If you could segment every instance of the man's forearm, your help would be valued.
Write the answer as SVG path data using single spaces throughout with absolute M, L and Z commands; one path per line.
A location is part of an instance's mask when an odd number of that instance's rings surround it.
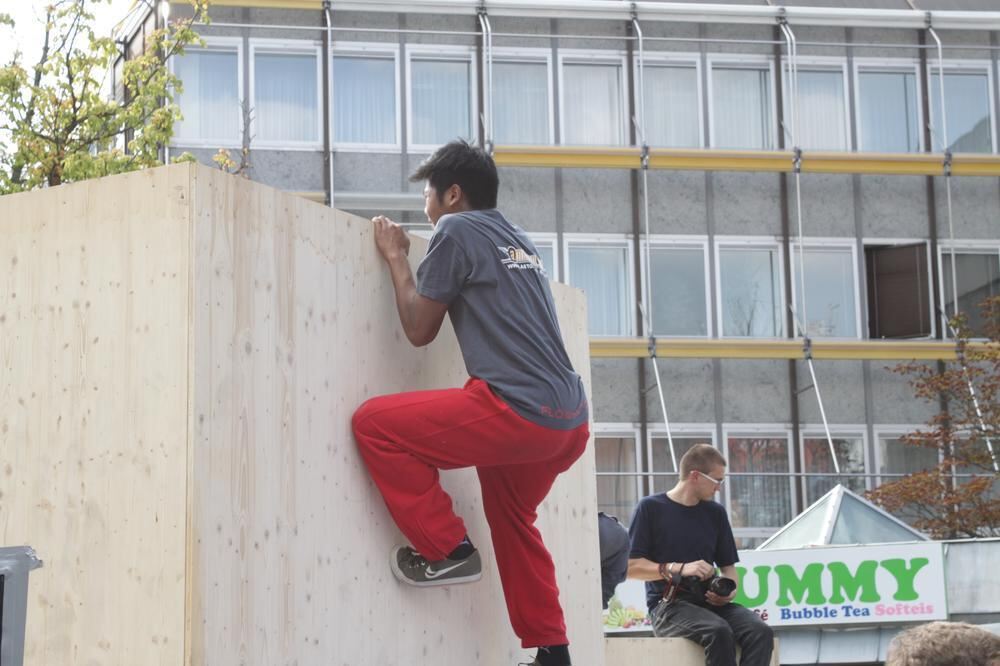
M 661 564 L 644 558 L 629 559 L 627 577 L 631 579 L 650 581 L 663 580 L 663 576 L 661 573 Z M 683 563 L 679 562 L 669 562 L 664 564 L 664 570 L 670 569 L 670 573 L 679 573 Z
M 417 293 L 415 280 L 406 254 L 398 254 L 386 259 L 390 272 L 395 294 L 395 299 L 400 322 L 405 333 L 410 342 L 419 346 L 429 342 L 420 339 L 418 335 L 415 304 Z

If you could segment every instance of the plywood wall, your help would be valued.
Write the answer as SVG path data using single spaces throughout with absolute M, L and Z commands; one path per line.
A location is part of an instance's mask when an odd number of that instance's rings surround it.
M 175 666 L 183 659 L 184 579 L 185 573 L 187 424 L 179 416 L 186 413 L 188 378 L 186 358 L 188 297 L 189 169 L 151 171 L 0 198 L 0 545 L 33 545 L 45 565 L 30 575 L 25 661 L 32 666 L 50 665 L 131 664 Z
M 388 275 L 375 251 L 367 222 L 274 190 L 207 169 L 185 165 L 0 199 L 0 360 L 0 544 L 33 544 L 47 565 L 31 575 L 27 664 L 192 664 L 510 665 L 526 657 L 508 624 L 474 474 L 465 470 L 442 475 L 485 558 L 486 574 L 478 584 L 425 590 L 399 586 L 387 568 L 388 550 L 401 539 L 361 464 L 349 431 L 350 414 L 366 397 L 388 392 L 459 385 L 466 376 L 449 326 L 426 350 L 409 347 L 397 323 Z M 540 525 L 555 558 L 577 664 L 603 664 L 592 451 L 557 483 L 541 512 Z M 580 293 L 559 288 L 557 297 L 565 334 L 577 367 L 587 372 L 585 313 Z M 414 261 L 424 247 L 414 239 Z
M 476 585 L 420 590 L 399 585 L 387 568 L 388 552 L 401 539 L 356 452 L 349 427 L 352 411 L 368 397 L 391 392 L 461 385 L 467 377 L 449 325 L 428 349 L 412 349 L 399 327 L 388 274 L 375 250 L 368 222 L 270 189 L 208 173 L 199 173 L 193 194 L 197 215 L 195 254 L 193 430 L 195 434 L 194 478 L 191 654 L 195 664 L 286 663 L 343 665 L 438 664 L 513 665 L 527 656 L 510 629 L 495 568 L 475 474 L 465 471 L 444 473 L 444 481 L 486 558 L 486 577 Z M 601 645 L 593 459 L 591 453 L 556 485 L 541 521 L 557 560 L 578 663 L 598 665 Z M 560 291 L 563 322 L 579 367 L 587 369 L 585 313 L 579 293 Z M 416 238 L 410 254 L 416 261 L 424 247 Z

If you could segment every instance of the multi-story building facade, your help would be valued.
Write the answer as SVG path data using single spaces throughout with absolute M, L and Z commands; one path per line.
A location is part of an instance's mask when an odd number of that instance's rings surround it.
M 857 0 L 853 3 L 802 0 L 794 6 L 614 1 L 426 0 L 323 3 L 317 0 L 215 0 L 202 46 L 171 63 L 184 83 L 171 157 L 186 150 L 207 163 L 219 148 L 237 149 L 249 142 L 249 177 L 366 216 L 386 213 L 420 233 L 429 233 L 418 188 L 407 177 L 435 147 L 457 136 L 492 146 L 501 169 L 501 209 L 534 236 L 552 278 L 586 289 L 594 351 L 592 403 L 601 508 L 627 520 L 638 497 L 673 484 L 668 429 L 677 458 L 694 442 L 711 441 L 729 458 L 729 479 L 719 493 L 743 546 L 752 546 L 779 528 L 838 481 L 857 491 L 936 463 L 935 451 L 902 447 L 898 437 L 925 422 L 939 406 L 919 401 L 893 365 L 917 354 L 931 364 L 951 350 L 941 313 L 973 312 L 975 303 L 1000 291 L 1000 170 L 995 123 L 1000 112 L 1000 9 L 993 0 L 915 0 Z M 817 351 L 814 372 L 826 412 L 822 411 L 802 349 L 802 327 Z M 654 334 L 667 423 L 644 339 Z M 139 16 L 129 34 L 139 39 L 148 18 Z M 834 476 L 827 425 L 842 475 Z

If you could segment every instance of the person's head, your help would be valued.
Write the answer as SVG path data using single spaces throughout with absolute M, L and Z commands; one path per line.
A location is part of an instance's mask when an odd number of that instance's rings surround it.
M 695 444 L 682 457 L 679 464 L 680 470 L 680 480 L 685 483 L 687 487 L 694 490 L 699 499 L 707 500 L 713 498 L 716 492 L 721 486 L 726 470 L 726 460 L 718 450 L 709 444 Z
M 425 213 L 432 224 L 436 224 L 441 215 L 463 211 L 496 208 L 499 179 L 494 161 L 484 150 L 470 145 L 463 140 L 457 140 L 444 145 L 419 166 L 410 178 L 413 182 L 426 181 L 424 190 Z
M 906 629 L 891 641 L 885 666 L 1000 666 L 1000 637 L 984 629 L 968 623 L 937 621 Z

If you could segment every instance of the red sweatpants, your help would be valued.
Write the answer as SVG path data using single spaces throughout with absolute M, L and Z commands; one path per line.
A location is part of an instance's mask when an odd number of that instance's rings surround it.
M 483 380 L 470 379 L 463 389 L 411 392 L 373 398 L 362 405 L 353 416 L 353 430 L 361 454 L 397 525 L 418 552 L 431 561 L 443 559 L 461 542 L 467 531 L 462 519 L 454 513 L 451 499 L 439 483 L 439 470 L 475 466 L 480 480 L 485 514 L 490 527 L 495 555 L 512 627 L 525 648 L 568 643 L 565 622 L 559 600 L 553 562 L 535 525 L 536 509 L 560 473 L 568 469 L 584 450 L 590 433 L 586 424 L 569 431 L 548 429 L 525 420 L 497 397 Z

